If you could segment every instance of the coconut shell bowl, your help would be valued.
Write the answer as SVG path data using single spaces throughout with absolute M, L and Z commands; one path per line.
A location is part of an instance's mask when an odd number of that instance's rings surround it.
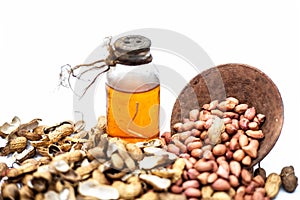
M 195 76 L 183 89 L 179 95 L 173 107 L 170 124 L 171 126 L 172 133 L 175 133 L 172 128 L 175 123 L 179 122 L 188 117 L 191 110 L 197 108 L 201 110 L 202 106 L 214 100 L 223 100 L 227 97 L 234 97 L 238 99 L 240 103 L 244 103 L 249 105 L 249 107 L 255 107 L 256 111 L 265 115 L 266 117 L 264 122 L 260 128 L 264 132 L 264 137 L 261 141 L 258 151 L 258 156 L 252 162 L 252 166 L 253 166 L 262 160 L 271 150 L 273 148 L 281 133 L 284 119 L 284 109 L 282 99 L 279 90 L 272 80 L 264 73 L 258 69 L 248 65 L 231 63 L 210 68 Z

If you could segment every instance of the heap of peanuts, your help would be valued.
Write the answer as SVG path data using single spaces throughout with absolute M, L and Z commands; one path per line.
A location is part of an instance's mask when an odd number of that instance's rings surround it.
M 265 119 L 265 115 L 256 113 L 256 109 L 240 102 L 235 97 L 229 97 L 222 101 L 215 100 L 207 104 L 203 105 L 202 110 L 194 109 L 189 112 L 189 116 L 173 126 L 175 134 L 171 135 L 168 131 L 162 135 L 166 142 L 168 151 L 176 154 L 185 160 L 185 168 L 183 172 L 182 177 L 173 184 L 170 189 L 172 193 L 184 193 L 189 200 L 204 199 L 220 199 L 224 200 L 228 199 L 243 200 L 265 200 L 270 199 L 265 188 L 265 177 L 258 175 L 254 176 L 251 170 L 252 160 L 257 158 L 260 140 L 264 138 L 264 134 L 260 128 Z

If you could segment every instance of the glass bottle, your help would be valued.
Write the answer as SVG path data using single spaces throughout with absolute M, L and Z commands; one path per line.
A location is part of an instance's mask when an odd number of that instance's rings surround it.
M 157 69 L 152 62 L 152 58 L 150 51 L 151 41 L 146 37 L 138 35 L 130 35 L 119 38 L 114 42 L 115 56 L 118 57 L 118 64 L 110 69 L 106 74 L 107 118 L 107 131 L 108 135 L 121 138 L 124 140 L 131 142 L 144 141 L 153 138 L 158 137 L 159 133 L 159 116 L 160 94 L 160 83 Z

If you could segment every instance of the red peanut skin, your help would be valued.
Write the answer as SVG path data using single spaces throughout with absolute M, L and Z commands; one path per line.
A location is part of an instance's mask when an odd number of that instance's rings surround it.
M 200 197 L 201 197 L 201 193 L 200 189 L 192 188 L 187 188 L 184 192 L 184 194 L 188 197 L 197 197 L 195 198 Z
M 195 163 L 194 168 L 200 172 L 207 172 L 212 170 L 213 168 L 213 163 L 209 162 L 207 162 L 203 160 L 200 159 L 200 160 Z
M 220 178 L 218 179 L 211 185 L 214 190 L 219 191 L 224 191 L 229 190 L 231 186 L 230 185 L 226 180 Z
M 189 181 L 185 181 L 182 185 L 182 187 L 184 190 L 188 188 L 199 188 L 200 186 L 199 182 L 196 180 L 187 180 Z
M 177 194 L 181 194 L 183 192 L 183 188 L 180 186 L 175 185 L 171 186 L 171 192 Z

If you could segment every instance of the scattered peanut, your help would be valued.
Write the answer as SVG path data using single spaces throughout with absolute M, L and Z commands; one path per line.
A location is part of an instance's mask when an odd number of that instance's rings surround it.
M 215 192 L 212 197 L 212 199 L 219 200 L 231 200 L 231 197 L 225 192 Z
M 281 171 L 281 174 L 280 174 L 282 182 L 283 188 L 288 192 L 294 192 L 298 185 L 298 179 L 296 175 L 295 177 L 294 167 L 292 166 L 286 166 L 288 167 L 284 167 Z
M 280 188 L 282 181 L 281 183 L 281 178 L 278 174 L 274 173 L 271 173 L 267 178 L 265 185 L 266 195 L 267 193 L 268 197 L 273 198 L 278 194 Z

